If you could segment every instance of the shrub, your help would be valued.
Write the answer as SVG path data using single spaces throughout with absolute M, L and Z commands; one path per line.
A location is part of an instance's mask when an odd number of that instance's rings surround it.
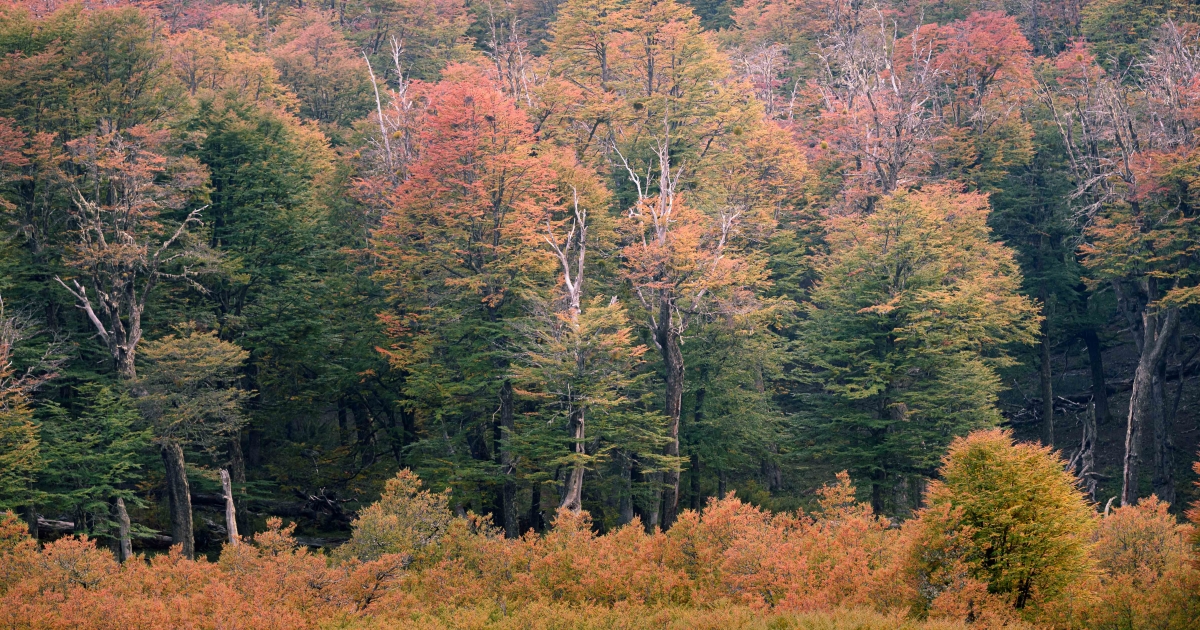
M 943 461 L 941 479 L 931 484 L 927 504 L 914 525 L 913 567 L 922 599 L 917 607 L 926 609 L 947 592 L 971 590 L 973 584 L 986 584 L 986 590 L 1017 610 L 1052 599 L 1074 580 L 1085 575 L 1089 567 L 1089 543 L 1097 518 L 1059 457 L 1046 447 L 1014 442 L 1010 431 L 990 430 L 955 439 Z
M 385 554 L 401 554 L 412 558 L 436 545 L 449 529 L 454 516 L 448 507 L 449 491 L 434 493 L 422 489 L 419 476 L 405 468 L 387 482 L 380 500 L 361 511 L 358 519 L 354 520 L 352 538 L 337 550 L 340 558 L 357 558 L 364 561 L 376 560 Z

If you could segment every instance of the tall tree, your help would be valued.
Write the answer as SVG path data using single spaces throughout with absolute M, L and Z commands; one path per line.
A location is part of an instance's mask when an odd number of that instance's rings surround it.
M 121 377 L 129 381 L 136 377 L 135 356 L 143 334 L 143 317 L 149 297 L 162 280 L 194 281 L 196 271 L 190 265 L 204 258 L 199 251 L 188 246 L 188 229 L 199 223 L 202 208 L 193 209 L 178 221 L 170 221 L 170 211 L 185 211 L 203 191 L 207 173 L 191 158 L 170 157 L 162 152 L 168 141 L 168 131 L 136 126 L 124 132 L 115 131 L 70 142 L 68 146 L 82 175 L 72 188 L 75 203 L 71 214 L 72 238 L 66 264 L 79 275 L 69 285 L 59 277 L 56 281 L 70 292 L 108 350 Z
M 36 516 L 33 503 L 35 475 L 45 463 L 40 454 L 40 440 L 31 407 L 31 397 L 37 389 L 56 376 L 57 369 L 64 363 L 60 348 L 54 344 L 46 346 L 43 352 L 35 354 L 31 357 L 22 357 L 23 345 L 39 333 L 35 323 L 26 315 L 14 311 L 0 297 L 0 505 L 6 509 L 21 508 L 28 510 L 32 532 L 36 534 Z
M 465 491 L 492 487 L 499 480 L 497 521 L 509 522 L 515 515 L 503 516 L 503 478 L 500 474 L 504 427 L 511 427 L 512 389 L 505 376 L 507 344 L 512 334 L 510 319 L 519 311 L 519 288 L 529 277 L 551 273 L 553 261 L 540 245 L 544 223 L 559 200 L 549 154 L 539 150 L 528 119 L 494 82 L 476 68 L 459 66 L 448 69 L 446 81 L 412 85 L 424 105 L 417 122 L 416 157 L 407 169 L 407 177 L 389 197 L 383 223 L 373 236 L 380 277 L 395 306 L 381 316 L 394 342 L 386 354 L 405 379 L 404 391 L 425 426 L 424 440 L 413 448 L 436 455 L 429 462 L 441 470 L 427 470 L 429 477 L 457 481 L 456 488 Z
M 754 152 L 743 148 L 738 136 L 757 137 L 764 115 L 754 103 L 741 100 L 728 62 L 700 30 L 698 19 L 677 2 L 613 2 L 600 5 L 583 1 L 567 3 L 554 27 L 555 39 L 550 49 L 551 74 L 584 88 L 578 115 L 550 119 L 551 134 L 572 146 L 587 163 L 607 155 L 623 214 L 624 274 L 634 291 L 634 304 L 660 355 L 664 385 L 663 412 L 668 417 L 670 438 L 664 455 L 673 458 L 680 456 L 679 431 L 686 372 L 681 336 L 689 325 L 726 308 L 736 312 L 754 307 L 754 288 L 764 277 L 756 260 L 739 253 L 762 228 L 756 222 L 774 220 L 754 185 L 738 188 L 746 180 L 739 176 L 724 182 L 721 168 L 732 168 L 740 159 L 753 162 Z M 653 499 L 644 507 L 647 527 L 670 526 L 678 510 L 679 472 L 671 469 L 664 475 L 664 500 Z M 735 190 L 718 191 L 726 182 Z
M 875 511 L 902 511 L 917 504 L 906 484 L 931 475 L 950 438 L 1000 422 L 995 400 L 1001 386 L 995 369 L 1012 363 L 1005 346 L 1034 341 L 1039 321 L 1036 304 L 1019 294 L 1021 276 L 1009 248 L 992 241 L 986 223 L 989 207 L 983 194 L 957 192 L 949 184 L 916 191 L 905 191 L 883 198 L 873 214 L 830 218 L 827 230 L 828 253 L 820 258 L 821 282 L 814 288 L 800 330 L 799 358 L 817 389 L 805 396 L 808 409 L 802 424 L 813 435 L 809 452 L 817 461 L 848 469 L 871 480 L 871 502 Z M 900 494 L 900 501 L 886 495 L 891 490 Z
M 133 487 L 144 478 L 144 452 L 150 444 L 150 432 L 130 397 L 105 386 L 88 383 L 77 388 L 77 397 L 70 408 L 51 400 L 39 408 L 36 416 L 46 465 L 39 476 L 37 486 L 42 495 L 40 501 L 52 514 L 72 514 L 76 532 L 117 540 L 121 539 L 119 511 L 115 507 L 117 499 L 136 505 L 140 504 Z
M 1167 24 L 1158 31 L 1151 52 L 1134 79 L 1126 81 L 1101 69 L 1087 47 L 1081 44 L 1059 56 L 1043 100 L 1053 109 L 1077 187 L 1074 195 L 1081 218 L 1089 223 L 1088 238 L 1082 249 L 1091 282 L 1107 284 L 1116 296 L 1119 311 L 1126 320 L 1139 355 L 1127 421 L 1122 489 L 1122 504 L 1133 504 L 1139 495 L 1139 476 L 1145 430 L 1153 426 L 1155 438 L 1155 491 L 1169 501 L 1174 495 L 1173 467 L 1163 390 L 1168 349 L 1178 330 L 1182 308 L 1196 301 L 1194 253 L 1192 179 L 1184 174 L 1196 151 L 1197 70 L 1200 66 L 1200 50 L 1194 43 L 1195 26 Z
M 212 453 L 228 444 L 229 438 L 243 423 L 242 407 L 249 393 L 237 387 L 238 373 L 247 356 L 246 351 L 234 344 L 220 340 L 214 332 L 200 332 L 190 325 L 184 325 L 174 334 L 146 343 L 142 355 L 143 371 L 136 384 L 145 393 L 137 399 L 144 416 L 149 420 L 165 466 L 173 543 L 181 545 L 183 554 L 190 558 L 195 553 L 191 499 L 183 446 L 197 446 Z

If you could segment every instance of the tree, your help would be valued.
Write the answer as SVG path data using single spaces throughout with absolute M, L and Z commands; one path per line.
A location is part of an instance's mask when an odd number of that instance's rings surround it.
M 1000 419 L 994 404 L 1001 385 L 995 369 L 1013 364 L 1006 347 L 1034 341 L 1038 323 L 1037 306 L 1019 293 L 1021 278 L 1010 249 L 991 240 L 986 223 L 989 207 L 983 194 L 958 192 L 948 184 L 917 191 L 902 191 L 881 199 L 874 213 L 830 218 L 825 235 L 829 249 L 816 263 L 822 278 L 813 290 L 798 332 L 798 361 L 815 390 L 801 396 L 806 408 L 802 426 L 812 433 L 807 451 L 817 460 L 871 479 L 872 507 L 878 512 L 915 504 L 915 497 L 904 499 L 904 485 L 914 477 L 930 476 L 947 443 L 954 437 L 997 424 Z M 900 491 L 900 500 L 890 502 L 884 493 L 889 489 Z
M 351 539 L 338 548 L 337 555 L 342 558 L 357 558 L 364 561 L 374 560 L 385 554 L 404 554 L 406 564 L 437 546 L 441 539 L 448 531 L 454 516 L 449 508 L 449 489 L 440 493 L 434 493 L 422 488 L 421 480 L 411 470 L 403 469 L 387 481 L 385 489 L 378 501 L 365 508 L 354 522 Z
M 465 60 L 468 55 L 464 36 L 470 23 L 467 8 L 462 0 L 359 0 L 338 3 L 337 18 L 352 39 L 371 59 L 376 66 L 385 68 L 385 82 L 397 82 L 410 78 L 433 82 L 448 63 Z M 391 76 L 393 69 L 397 76 Z
M 571 145 L 586 164 L 606 155 L 617 187 L 613 190 L 625 216 L 621 228 L 624 240 L 622 275 L 632 288 L 641 319 L 660 354 L 664 387 L 662 410 L 668 421 L 669 441 L 663 453 L 670 459 L 680 456 L 679 431 L 686 370 L 681 338 L 687 327 L 707 318 L 754 308 L 754 289 L 764 279 L 758 261 L 741 252 L 772 220 L 773 198 L 750 184 L 756 153 L 744 149 L 741 136 L 757 138 L 766 133 L 761 109 L 739 97 L 729 64 L 701 32 L 698 18 L 679 3 L 634 1 L 624 2 L 572 2 L 564 6 L 550 51 L 551 75 L 583 88 L 579 113 L 549 121 L 550 134 Z M 654 498 L 645 506 L 646 527 L 670 526 L 678 511 L 679 471 L 665 472 L 663 512 Z M 789 172 L 796 162 L 785 160 L 781 171 Z
M 612 216 L 605 214 L 611 198 L 591 169 L 577 163 L 569 153 L 557 159 L 558 183 L 566 208 L 547 218 L 541 235 L 558 263 L 557 281 L 548 299 L 539 299 L 525 332 L 526 340 L 517 356 L 513 371 L 519 387 L 536 397 L 548 425 L 566 427 L 565 440 L 550 438 L 550 452 L 540 454 L 538 464 L 542 469 L 564 466 L 568 469 L 560 508 L 578 512 L 582 510 L 585 471 L 596 470 L 613 459 L 627 460 L 640 455 L 648 469 L 655 458 L 653 437 L 662 432 L 654 416 L 636 408 L 646 375 L 639 372 L 646 346 L 638 344 L 624 307 L 615 295 L 607 301 L 602 294 L 585 301 L 585 289 L 601 287 L 596 257 L 612 253 L 615 248 Z M 621 489 L 623 501 L 633 490 L 628 487 Z
M 80 275 L 69 286 L 60 278 L 55 279 L 72 295 L 107 348 L 122 379 L 136 379 L 135 357 L 143 334 L 143 316 L 149 297 L 162 280 L 194 281 L 196 271 L 187 264 L 205 259 L 197 249 L 187 246 L 188 229 L 198 223 L 202 207 L 189 211 L 180 222 L 169 221 L 169 211 L 184 211 L 203 190 L 206 172 L 191 158 L 173 158 L 161 153 L 168 141 L 168 132 L 139 126 L 124 132 L 113 132 L 72 141 L 68 146 L 84 176 L 73 186 L 72 241 L 67 264 Z
M 1077 213 L 1088 225 L 1081 251 L 1092 287 L 1107 285 L 1115 294 L 1118 310 L 1127 323 L 1139 355 L 1127 422 L 1121 502 L 1127 505 L 1137 501 L 1144 432 L 1152 426 L 1155 438 L 1154 490 L 1169 502 L 1174 500 L 1173 458 L 1170 437 L 1170 415 L 1162 402 L 1168 351 L 1177 333 L 1182 308 L 1195 303 L 1197 279 L 1193 247 L 1194 180 L 1187 170 L 1196 157 L 1196 103 L 1200 102 L 1196 76 L 1200 51 L 1194 44 L 1195 25 L 1166 24 L 1159 32 L 1138 77 L 1126 83 L 1104 72 L 1084 44 L 1062 53 L 1055 61 L 1054 71 L 1043 90 L 1043 101 L 1051 108 L 1061 133 L 1076 187 Z
M 1197 17 L 1194 5 L 1176 0 L 1100 0 L 1087 3 L 1080 13 L 1080 32 L 1093 47 L 1099 62 L 1108 70 L 1118 76 L 1136 77 L 1141 71 L 1140 62 L 1149 49 L 1156 32 L 1163 23 L 1169 20 L 1174 22 L 1195 21 Z
M 1016 609 L 1031 608 L 1052 600 L 1090 568 L 1089 542 L 1096 525 L 1096 515 L 1049 446 L 1015 443 L 1010 432 L 990 429 L 955 439 L 943 461 L 940 479 L 931 484 L 927 497 L 929 506 L 921 512 L 915 526 L 928 541 L 956 540 L 952 554 L 925 553 L 936 545 L 917 546 L 917 570 L 926 575 L 954 560 L 964 562 L 970 577 L 986 582 L 989 592 L 1002 596 Z
M 56 376 L 57 370 L 65 361 L 57 344 L 48 344 L 40 356 L 22 357 L 22 345 L 40 332 L 28 316 L 7 309 L 4 300 L 0 297 L 0 509 L 25 508 L 30 510 L 30 530 L 36 533 L 36 517 L 33 513 L 33 483 L 36 475 L 45 463 L 40 453 L 40 443 L 37 424 L 33 421 L 30 397 L 37 389 Z
M 516 372 L 522 387 L 536 392 L 549 423 L 567 427 L 566 440 L 553 440 L 570 448 L 538 462 L 543 467 L 566 466 L 568 470 L 561 507 L 578 513 L 583 508 L 583 486 L 586 469 L 596 470 L 619 450 L 619 457 L 627 457 L 641 450 L 635 439 L 618 439 L 622 433 L 641 430 L 652 436 L 657 433 L 653 416 L 633 407 L 639 398 L 637 385 L 645 379 L 637 371 L 645 346 L 637 345 L 623 306 L 616 301 L 597 296 L 576 314 L 553 313 L 549 315 L 558 321 L 544 321 L 531 331 L 531 341 L 519 357 Z M 648 469 L 654 456 L 651 451 L 645 458 Z M 653 441 L 641 446 L 655 446 Z
M 189 559 L 194 553 L 191 499 L 184 458 L 183 446 L 197 446 L 211 452 L 225 445 L 242 424 L 242 406 L 251 393 L 237 387 L 238 372 L 249 354 L 237 345 L 220 340 L 214 332 L 201 332 L 191 325 L 183 325 L 173 334 L 145 344 L 142 354 L 143 372 L 135 385 L 145 393 L 137 399 L 144 416 L 148 419 L 165 465 L 173 540 Z
M 837 20 L 827 43 L 817 52 L 824 70 L 818 84 L 821 112 L 810 135 L 819 140 L 821 152 L 831 151 L 835 165 L 830 167 L 841 182 L 839 205 L 849 210 L 872 210 L 876 199 L 903 186 L 911 185 L 926 169 L 935 140 L 941 135 L 937 110 L 930 106 L 945 71 L 935 62 L 940 44 L 936 25 L 924 25 L 901 37 L 897 26 L 876 7 L 872 11 L 852 12 L 843 20 Z
M 805 102 L 806 83 L 819 75 L 823 70 L 815 53 L 822 38 L 844 20 L 854 18 L 854 10 L 843 12 L 827 0 L 747 0 L 731 11 L 735 27 L 723 34 L 726 39 L 725 44 L 735 67 L 754 88 L 756 98 L 763 103 L 768 115 L 794 121 Z
M 407 403 L 427 414 L 426 438 L 415 449 L 436 454 L 428 461 L 441 469 L 424 471 L 430 479 L 459 479 L 456 490 L 485 488 L 500 480 L 495 511 L 498 522 L 515 523 L 515 514 L 504 515 L 504 478 L 500 473 L 505 427 L 512 427 L 511 384 L 505 376 L 512 317 L 519 313 L 519 289 L 532 277 L 550 277 L 553 261 L 541 245 L 542 227 L 559 202 L 550 154 L 539 147 L 527 118 L 491 79 L 474 67 L 456 66 L 446 70 L 446 79 L 436 84 L 413 84 L 412 90 L 423 105 L 416 127 L 415 158 L 406 170 L 407 177 L 389 194 L 383 224 L 372 234 L 379 276 L 394 307 L 380 316 L 394 342 L 384 353 L 403 377 Z
M 142 453 L 150 444 L 151 434 L 130 397 L 105 386 L 88 383 L 77 388 L 78 398 L 70 409 L 52 400 L 39 408 L 36 417 L 45 465 L 38 477 L 37 487 L 41 494 L 40 503 L 61 513 L 73 515 L 77 532 L 119 538 L 119 515 L 114 519 L 115 501 L 138 503 L 133 486 L 144 478 Z
M 325 124 L 325 129 L 336 131 L 339 126 L 348 126 L 368 112 L 370 99 L 368 78 L 363 67 L 342 34 L 331 25 L 332 15 L 317 9 L 309 9 L 287 17 L 275 37 L 275 45 L 270 51 L 282 82 L 300 99 L 300 114 Z

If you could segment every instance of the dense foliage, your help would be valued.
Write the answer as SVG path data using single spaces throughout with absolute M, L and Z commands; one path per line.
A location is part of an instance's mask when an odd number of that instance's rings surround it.
M 0 0 L 0 506 L 21 521 L 5 520 L 4 623 L 41 617 L 48 626 L 93 623 L 100 607 L 142 624 L 181 625 L 216 614 L 223 597 L 236 624 L 392 624 L 403 609 L 417 626 L 535 618 L 757 625 L 848 624 L 1050 624 L 1065 627 L 1185 627 L 1195 615 L 1195 553 L 1181 517 L 1200 496 L 1190 464 L 1200 443 L 1200 222 L 1200 9 L 1184 0 L 983 1 L 855 0 L 124 0 L 72 2 Z
M 294 527 L 274 518 L 251 541 L 225 546 L 218 560 L 187 560 L 176 552 L 119 564 L 89 539 L 61 539 L 39 550 L 12 514 L 4 517 L 0 551 L 0 618 L 7 627 L 298 627 L 578 627 L 1023 628 L 1049 623 L 1058 627 L 1139 627 L 1153 617 L 1160 628 L 1190 628 L 1200 604 L 1200 566 L 1188 541 L 1191 527 L 1178 525 L 1157 500 L 1120 508 L 1101 518 L 1091 513 L 1059 459 L 1041 447 L 1013 443 L 1009 435 L 989 430 L 956 442 L 945 462 L 946 484 L 936 489 L 930 507 L 902 529 L 856 500 L 847 474 L 819 490 L 820 502 L 815 512 L 770 513 L 731 497 L 711 502 L 702 513 L 685 510 L 671 529 L 649 533 L 637 522 L 597 536 L 587 515 L 562 508 L 549 532 L 512 539 L 478 517 L 454 518 L 445 495 L 422 489 L 420 480 L 407 469 L 388 482 L 386 494 L 354 523 L 354 537 L 331 558 L 309 552 L 294 539 Z M 1045 480 L 1024 473 L 1032 469 L 1051 469 Z

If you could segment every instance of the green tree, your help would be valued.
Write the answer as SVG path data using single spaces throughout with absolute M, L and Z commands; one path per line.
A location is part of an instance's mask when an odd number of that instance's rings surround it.
M 364 561 L 374 560 L 385 554 L 404 554 L 408 563 L 425 551 L 435 547 L 450 528 L 454 516 L 449 507 L 449 489 L 438 494 L 423 488 L 420 478 L 410 470 L 404 468 L 388 481 L 379 500 L 364 509 L 352 525 L 352 538 L 337 550 L 337 556 L 344 558 L 357 558 Z
M 1195 4 L 1179 0 L 1096 0 L 1086 4 L 1081 11 L 1081 33 L 1092 46 L 1098 61 L 1115 75 L 1133 78 L 1141 73 L 1139 65 L 1150 50 L 1150 45 L 1155 33 L 1166 20 L 1174 20 L 1178 22 L 1197 20 L 1198 15 Z
M 1047 603 L 1088 570 L 1090 540 L 1097 523 L 1096 515 L 1060 459 L 1046 446 L 1014 442 L 1011 432 L 992 429 L 954 440 L 940 470 L 941 479 L 932 483 L 927 496 L 929 507 L 923 510 L 916 525 L 926 543 L 917 546 L 917 570 L 928 578 L 955 560 L 964 564 L 971 578 L 986 581 L 989 592 L 1001 595 L 1012 606 L 1019 609 Z M 949 547 L 941 546 L 945 540 L 958 541 Z M 950 555 L 939 552 L 952 548 Z
M 128 502 L 137 500 L 132 486 L 144 477 L 143 453 L 150 444 L 151 432 L 144 424 L 132 399 L 108 387 L 89 382 L 77 388 L 78 400 L 69 408 L 52 400 L 38 409 L 37 424 L 41 438 L 41 451 L 45 466 L 38 476 L 39 503 L 49 509 L 74 516 L 77 532 L 116 537 L 119 524 L 113 517 L 112 503 L 118 498 Z
M 237 386 L 238 374 L 248 353 L 235 344 L 220 340 L 214 332 L 200 332 L 192 325 L 183 325 L 173 334 L 145 344 L 142 359 L 144 371 L 134 385 L 144 392 L 137 400 L 153 430 L 154 441 L 159 447 L 165 465 L 173 541 L 182 545 L 183 553 L 190 558 L 194 553 L 191 500 L 185 465 L 183 445 L 196 446 L 211 452 L 228 444 L 229 437 L 242 427 L 242 406 L 250 394 Z
M 512 388 L 506 377 L 513 322 L 522 312 L 521 287 L 551 274 L 550 254 L 540 249 L 542 228 L 559 201 L 549 152 L 540 149 L 529 120 L 489 77 L 477 68 L 458 66 L 440 83 L 421 86 L 417 95 L 424 104 L 417 126 L 416 157 L 407 170 L 407 178 L 389 196 L 382 226 L 373 233 L 379 280 L 388 291 L 391 308 L 381 317 L 394 341 L 386 353 L 394 369 L 403 375 L 406 406 L 419 411 L 424 438 L 412 448 L 424 458 L 423 475 L 438 482 L 453 481 L 456 501 L 490 501 L 498 523 L 504 516 L 501 465 L 504 427 L 512 426 Z
M 683 333 L 709 319 L 742 315 L 757 308 L 756 296 L 764 280 L 763 261 L 754 255 L 761 235 L 769 232 L 780 204 L 778 192 L 796 181 L 797 154 L 769 144 L 775 135 L 756 103 L 741 96 L 728 61 L 702 32 L 699 19 L 685 6 L 676 2 L 582 0 L 566 3 L 554 28 L 555 39 L 549 50 L 551 76 L 584 88 L 581 107 L 568 117 L 551 116 L 546 134 L 572 146 L 585 162 L 608 165 L 617 204 L 625 216 L 621 226 L 624 243 L 621 274 L 633 293 L 628 301 L 659 353 L 663 386 L 662 413 L 668 418 L 670 439 L 663 454 L 673 459 L 682 453 L 679 439 L 688 357 L 683 348 Z M 670 525 L 677 515 L 680 477 L 676 469 L 662 473 L 665 502 L 652 499 L 643 507 L 646 526 Z
M 33 512 L 36 495 L 33 485 L 36 474 L 44 467 L 45 461 L 40 451 L 41 441 L 31 408 L 31 397 L 43 385 L 57 375 L 57 370 L 65 361 L 58 344 L 54 343 L 44 346 L 42 352 L 29 355 L 29 342 L 41 332 L 28 316 L 8 310 L 4 300 L 0 297 L 0 509 L 26 508 L 32 523 L 36 517 Z
M 799 434 L 807 441 L 806 450 L 817 462 L 846 469 L 871 480 L 873 508 L 902 510 L 916 498 L 892 502 L 885 494 L 886 489 L 900 490 L 916 476 L 930 476 L 950 439 L 1000 422 L 994 404 L 1001 385 L 995 369 L 1012 364 L 1006 345 L 1033 342 L 1039 321 L 1036 304 L 1020 294 L 1021 277 L 1011 250 L 991 240 L 986 223 L 989 207 L 983 194 L 957 192 L 951 187 L 930 187 L 922 191 L 902 191 L 884 198 L 874 214 L 830 218 L 827 227 L 828 252 L 817 260 L 821 279 L 813 290 L 799 329 L 795 356 L 815 390 L 800 395 L 805 408 Z

